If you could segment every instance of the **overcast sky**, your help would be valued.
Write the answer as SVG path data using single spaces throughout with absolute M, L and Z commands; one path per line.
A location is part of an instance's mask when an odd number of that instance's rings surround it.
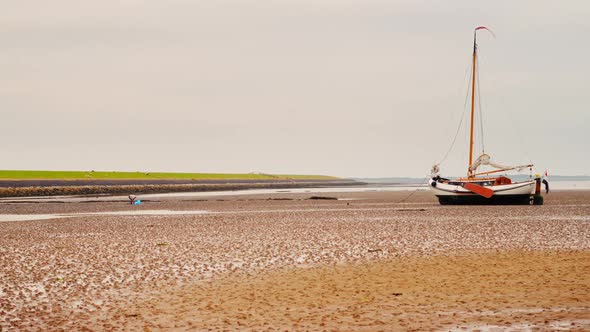
M 0 169 L 26 169 L 219 172 L 259 172 L 369 177 L 388 176 L 424 176 L 442 158 L 451 143 L 463 111 L 474 27 L 482 24 L 493 29 L 497 38 L 483 32 L 478 35 L 481 61 L 480 76 L 486 152 L 504 164 L 535 163 L 539 169 L 562 175 L 590 174 L 590 112 L 588 98 L 590 86 L 590 4 L 586 1 L 391 1 L 361 0 L 223 1 L 173 0 L 29 1 L 4 1 L 0 6 Z M 462 175 L 467 169 L 467 131 L 464 125 L 454 149 L 442 166 L 443 174 Z

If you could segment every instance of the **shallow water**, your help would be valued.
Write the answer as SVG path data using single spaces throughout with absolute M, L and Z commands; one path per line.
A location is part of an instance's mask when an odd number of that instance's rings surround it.
M 41 220 L 90 216 L 160 216 L 183 215 L 197 215 L 210 213 L 208 211 L 200 210 L 185 211 L 165 210 L 129 210 L 127 211 L 111 211 L 103 212 L 81 213 L 55 214 L 0 214 L 0 222 L 17 221 L 26 221 Z
M 428 190 L 427 185 L 417 186 L 381 185 L 377 186 L 341 187 L 305 188 L 279 189 L 254 189 L 227 191 L 188 192 L 161 193 L 140 195 L 140 200 L 159 199 L 193 198 L 197 197 L 202 198 L 231 196 L 254 195 L 287 194 L 303 194 L 307 193 L 311 194 L 320 193 L 350 193 L 399 191 Z M 17 201 L 51 202 L 55 201 L 72 202 L 101 201 L 128 201 L 128 196 L 118 196 L 102 195 L 100 196 L 44 196 L 30 197 L 0 198 L 0 202 Z
M 277 213 L 308 213 L 319 212 L 342 211 L 367 211 L 366 208 L 311 208 L 306 209 L 286 209 L 254 210 L 226 211 L 185 210 L 140 210 L 112 211 L 85 213 L 46 214 L 0 214 L 0 222 L 19 221 L 27 221 L 69 218 L 73 217 L 100 216 L 162 216 L 185 215 L 223 214 L 254 214 Z M 405 208 L 376 208 L 370 210 L 372 211 L 425 211 L 425 209 Z
M 54 214 L 0 214 L 0 222 L 17 221 L 26 221 L 41 220 L 61 218 L 66 218 L 70 216 L 62 216 Z

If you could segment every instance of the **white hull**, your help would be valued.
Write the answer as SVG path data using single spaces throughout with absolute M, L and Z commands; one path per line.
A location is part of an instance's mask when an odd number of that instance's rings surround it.
M 484 185 L 483 187 L 493 190 L 495 196 L 529 195 L 534 195 L 535 193 L 536 182 L 533 180 L 529 181 L 502 185 Z M 436 187 L 432 186 L 433 180 L 430 180 L 430 185 L 431 191 L 437 196 L 479 196 L 459 185 L 440 182 L 436 182 Z

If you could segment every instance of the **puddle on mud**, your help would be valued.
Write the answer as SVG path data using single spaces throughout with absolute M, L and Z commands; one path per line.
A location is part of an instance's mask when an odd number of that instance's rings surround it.
M 110 211 L 104 212 L 82 213 L 49 214 L 0 214 L 0 222 L 17 221 L 26 221 L 41 220 L 90 216 L 160 216 L 183 215 L 200 215 L 209 213 L 208 211 L 200 210 L 185 211 L 163 210 L 136 210 L 138 211 L 129 210 L 127 211 Z
M 186 215 L 224 214 L 256 214 L 279 213 L 304 213 L 327 212 L 332 212 L 337 211 L 341 212 L 360 211 L 387 211 L 398 212 L 427 211 L 423 208 L 374 208 L 370 209 L 364 208 L 311 208 L 307 209 L 277 209 L 255 210 L 239 210 L 217 211 L 193 210 L 141 210 L 135 211 L 131 210 L 123 211 L 114 211 L 87 213 L 42 214 L 0 214 L 0 222 L 19 221 L 28 221 L 77 217 L 100 216 L 163 216 Z
M 417 190 L 428 190 L 428 187 L 387 185 L 383 186 L 338 187 L 310 188 L 274 189 L 254 189 L 227 191 L 189 192 L 160 193 L 152 194 L 139 195 L 142 200 L 165 199 L 176 199 L 200 197 L 217 197 L 232 196 L 255 195 L 286 194 L 304 194 L 327 193 L 383 192 Z M 45 196 L 4 198 L 0 198 L 0 202 L 39 202 L 90 202 L 113 201 L 120 202 L 129 201 L 128 196 L 93 195 L 91 196 L 55 196 L 49 197 Z

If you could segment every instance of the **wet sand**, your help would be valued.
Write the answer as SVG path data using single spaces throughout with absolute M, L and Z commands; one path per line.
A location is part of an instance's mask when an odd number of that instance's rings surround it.
M 217 282 L 179 287 L 148 300 L 143 300 L 122 311 L 118 318 L 134 329 L 238 330 L 247 329 L 379 331 L 404 330 L 487 330 L 510 327 L 526 330 L 536 328 L 579 330 L 587 330 L 590 326 L 590 251 L 552 252 L 511 252 L 472 254 L 454 256 L 399 258 L 367 263 L 304 269 L 288 269 L 278 272 L 221 278 Z
M 0 179 L 0 197 L 6 198 L 17 197 L 50 196 L 75 195 L 118 195 L 132 193 L 143 193 L 201 192 L 232 190 L 288 188 L 333 187 L 341 186 L 346 187 L 361 186 L 365 183 L 344 179 L 285 179 L 259 180 L 239 180 L 235 179 L 217 180 L 192 180 L 188 179 L 180 180 L 50 180 L 6 180 Z
M 349 200 L 307 200 L 310 194 L 285 194 L 227 197 L 222 200 L 165 200 L 134 206 L 118 202 L 60 203 L 0 203 L 0 214 L 60 214 L 95 213 L 56 219 L 0 222 L 0 329 L 30 330 L 117 329 L 226 330 L 419 330 L 448 329 L 489 330 L 496 328 L 590 330 L 590 191 L 566 191 L 550 193 L 544 206 L 479 207 L 439 206 L 428 192 L 418 192 L 401 204 L 408 192 L 336 193 L 332 195 Z M 134 210 L 208 211 L 201 214 L 154 215 L 98 213 Z

